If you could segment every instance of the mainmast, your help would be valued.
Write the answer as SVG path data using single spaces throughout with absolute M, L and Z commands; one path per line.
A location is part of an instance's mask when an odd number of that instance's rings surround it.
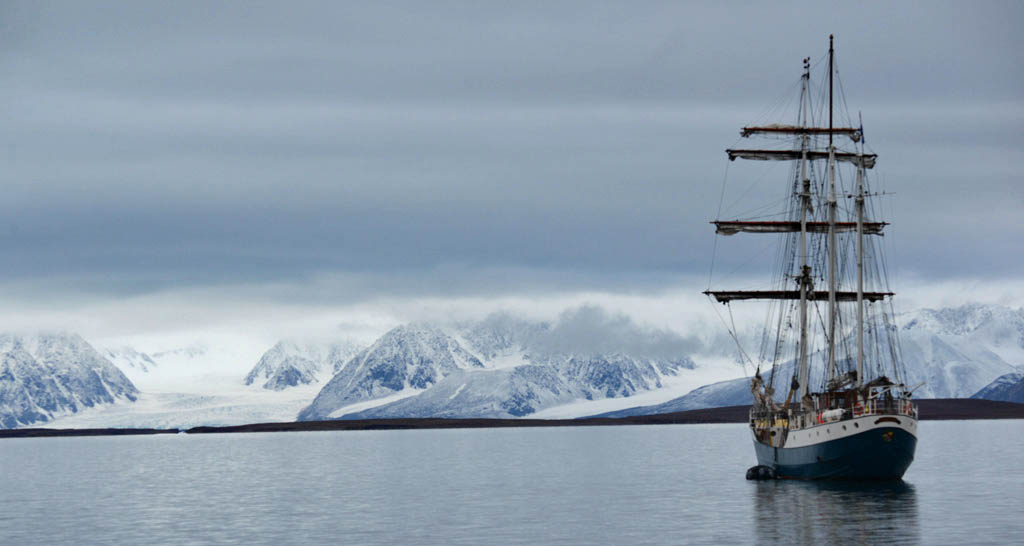
M 857 372 L 856 383 L 858 387 L 863 386 L 864 370 L 864 307 L 863 303 L 864 295 L 863 247 L 865 198 L 863 185 L 864 171 L 862 164 L 857 166 L 857 174 L 856 206 L 857 212 L 857 274 Z M 863 144 L 861 144 L 861 151 L 863 154 Z
M 828 243 L 829 253 L 829 285 L 828 360 L 829 380 L 834 379 L 836 375 L 836 345 L 835 341 L 837 314 L 838 309 L 836 300 L 837 282 L 837 238 L 835 230 L 837 206 L 835 180 L 835 150 L 832 131 L 833 125 L 833 84 L 834 60 L 833 35 L 830 35 L 829 60 L 829 149 L 828 169 L 829 175 L 829 197 L 828 201 L 829 219 Z M 857 300 L 860 301 L 860 293 Z

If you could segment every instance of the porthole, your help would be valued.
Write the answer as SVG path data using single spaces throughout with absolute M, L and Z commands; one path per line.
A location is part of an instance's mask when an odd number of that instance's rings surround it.
M 847 430 L 847 426 L 845 425 L 842 426 L 842 427 L 844 431 Z
M 826 429 L 826 432 L 829 433 L 830 433 L 830 429 Z
M 859 428 L 859 424 L 855 422 L 854 424 L 855 428 Z

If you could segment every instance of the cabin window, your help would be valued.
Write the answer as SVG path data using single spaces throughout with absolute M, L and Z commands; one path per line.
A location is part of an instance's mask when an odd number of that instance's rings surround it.
M 845 425 L 842 426 L 843 430 L 847 430 L 847 426 Z

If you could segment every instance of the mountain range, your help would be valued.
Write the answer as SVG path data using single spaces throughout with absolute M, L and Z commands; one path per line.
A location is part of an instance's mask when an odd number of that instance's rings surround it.
M 554 406 L 584 400 L 624 397 L 661 388 L 665 377 L 671 377 L 696 366 L 687 356 L 670 356 L 672 349 L 685 341 L 668 332 L 641 327 L 621 317 L 609 316 L 603 310 L 585 307 L 563 315 L 555 323 L 530 321 L 502 313 L 493 314 L 481 321 L 445 329 L 427 325 L 409 325 L 397 327 L 351 359 L 299 415 L 300 420 L 410 416 L 483 417 L 523 417 Z
M 965 398 L 984 393 L 990 383 L 1005 374 L 1013 374 L 1024 368 L 1024 309 L 1015 310 L 1004 306 L 972 304 L 954 308 L 916 310 L 898 317 L 900 342 L 906 375 L 905 382 L 918 398 Z M 749 378 L 740 378 L 703 386 L 685 395 L 661 404 L 631 408 L 602 414 L 609 417 L 620 417 L 749 404 L 751 399 Z M 775 371 L 786 385 L 793 372 L 793 363 L 787 363 Z M 820 371 L 812 370 L 811 384 L 821 383 Z M 786 388 L 776 388 L 776 398 L 785 398 Z
M 257 347 L 192 345 L 147 353 L 122 343 L 97 350 L 75 334 L 0 335 L 0 427 L 8 428 L 58 420 L 58 426 L 169 426 L 207 424 L 240 424 L 257 420 L 304 420 L 388 417 L 579 417 L 589 415 L 636 415 L 750 403 L 749 381 L 743 377 L 722 381 L 715 380 L 744 374 L 738 363 L 722 357 L 728 349 L 669 331 L 646 326 L 598 307 L 586 306 L 566 311 L 553 321 L 531 320 L 507 313 L 495 313 L 480 320 L 445 324 L 412 323 L 394 327 L 363 348 L 341 336 L 326 340 L 281 340 L 260 355 Z M 907 380 L 917 397 L 979 397 L 1008 400 L 1019 398 L 1024 361 L 1024 310 L 995 305 L 968 305 L 954 308 L 917 310 L 897 317 Z M 790 363 L 777 370 L 780 381 L 787 382 L 792 370 Z

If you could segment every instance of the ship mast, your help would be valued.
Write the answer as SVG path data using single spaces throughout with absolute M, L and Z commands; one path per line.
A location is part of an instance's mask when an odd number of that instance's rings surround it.
M 799 356 L 799 369 L 798 376 L 800 385 L 798 400 L 802 400 L 808 391 L 809 378 L 807 341 L 808 337 L 807 318 L 807 294 L 811 287 L 810 267 L 807 262 L 807 215 L 810 204 L 810 182 L 807 170 L 807 153 L 809 146 L 809 136 L 805 133 L 801 141 L 801 174 L 802 188 L 800 196 L 801 208 L 800 231 L 800 250 L 801 266 L 798 280 L 800 289 L 799 323 L 800 327 Z M 802 111 L 802 120 L 801 127 L 806 130 L 808 123 L 808 86 L 810 75 L 809 57 L 804 59 L 804 70 L 801 99 Z
M 863 248 L 864 244 L 864 216 L 865 200 L 863 183 L 864 175 L 863 164 L 857 164 L 857 190 L 856 197 L 857 219 L 857 254 L 856 258 L 857 264 L 857 371 L 856 384 L 859 388 L 863 385 L 864 369 L 864 308 L 863 304 L 864 294 Z M 863 155 L 863 143 L 861 143 L 861 152 Z M 861 127 L 863 126 L 861 119 Z
M 837 239 L 835 226 L 837 208 L 835 178 L 835 163 L 834 159 L 835 151 L 832 132 L 833 124 L 833 83 L 834 61 L 833 36 L 830 34 L 829 61 L 829 149 L 828 169 L 829 175 L 829 197 L 828 201 L 829 219 L 828 243 L 829 253 L 829 290 L 828 359 L 829 381 L 836 377 L 836 345 L 835 340 L 837 313 L 836 293 L 837 289 Z M 858 293 L 858 302 L 863 296 Z

